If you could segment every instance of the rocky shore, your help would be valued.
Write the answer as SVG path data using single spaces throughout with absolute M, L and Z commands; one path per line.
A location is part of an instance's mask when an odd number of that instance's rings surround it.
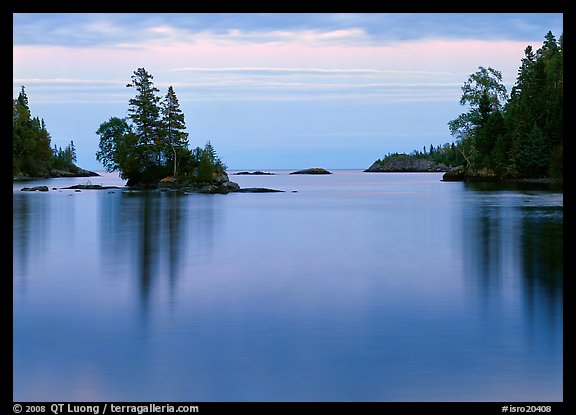
M 450 169 L 443 174 L 442 181 L 449 182 L 464 182 L 487 183 L 506 183 L 515 184 L 548 185 L 556 187 L 563 187 L 563 179 L 547 177 L 543 178 L 523 178 L 499 175 L 492 171 L 487 169 L 478 169 L 480 170 L 467 169 L 462 166 L 458 166 L 458 167 Z
M 225 172 L 217 174 L 211 182 L 179 182 L 172 178 L 168 177 L 161 180 L 157 183 L 144 185 L 133 185 L 121 187 L 115 186 L 106 186 L 91 184 L 80 184 L 59 188 L 53 188 L 52 190 L 59 190 L 65 189 L 78 191 L 87 190 L 94 190 L 117 189 L 131 191 L 136 191 L 143 190 L 150 191 L 154 190 L 161 191 L 176 191 L 186 193 L 219 194 L 226 194 L 235 192 L 242 193 L 270 193 L 285 192 L 281 190 L 258 187 L 248 188 L 242 188 L 235 182 L 229 180 L 228 176 Z M 48 186 L 40 185 L 42 186 L 24 187 L 20 190 L 32 192 L 37 191 L 46 192 L 50 190 Z

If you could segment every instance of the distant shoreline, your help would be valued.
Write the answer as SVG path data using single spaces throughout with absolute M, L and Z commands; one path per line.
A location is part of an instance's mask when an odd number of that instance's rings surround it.
M 86 170 L 83 170 L 77 173 L 74 173 L 62 171 L 58 171 L 54 173 L 47 176 L 38 176 L 40 177 L 32 176 L 13 176 L 13 181 L 16 182 L 36 180 L 55 178 L 63 178 L 86 177 L 100 177 L 101 175 L 95 172 Z

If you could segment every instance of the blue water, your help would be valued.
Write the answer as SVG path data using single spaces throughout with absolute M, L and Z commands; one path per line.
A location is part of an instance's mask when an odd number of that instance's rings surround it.
M 124 182 L 112 174 L 89 178 L 43 180 L 13 185 L 13 400 L 18 401 L 354 401 L 476 401 L 563 401 L 563 192 L 546 188 L 504 188 L 441 181 L 441 173 L 369 173 L 342 170 L 328 176 L 289 175 L 287 170 L 268 176 L 229 176 L 243 187 L 270 187 L 285 193 L 209 195 L 162 192 L 128 192 L 121 189 L 73 191 L 60 188 L 85 183 L 123 186 Z M 21 187 L 47 183 L 50 192 L 20 192 Z

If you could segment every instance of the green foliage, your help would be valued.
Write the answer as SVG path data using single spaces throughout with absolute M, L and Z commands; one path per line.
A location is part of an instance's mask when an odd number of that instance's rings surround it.
M 462 164 L 463 158 L 453 143 L 446 143 L 441 146 L 435 146 L 431 144 L 427 152 L 425 146 L 422 151 L 413 150 L 410 154 L 402 153 L 389 153 L 381 159 L 376 160 L 377 163 L 382 164 L 393 161 L 404 160 L 411 158 L 427 159 L 439 164 L 443 164 L 446 166 L 454 166 Z
M 51 137 L 46 127 L 44 120 L 37 117 L 32 117 L 29 105 L 29 101 L 23 85 L 18 97 L 13 100 L 13 139 L 12 143 L 13 169 L 13 176 L 24 175 L 34 177 L 48 177 L 53 169 L 75 172 L 78 168 L 74 164 L 76 160 L 76 153 L 72 140 L 65 150 L 51 146 Z
M 461 115 L 448 123 L 452 135 L 462 142 L 470 136 L 474 136 L 477 131 L 485 126 L 492 113 L 499 112 L 502 106 L 502 102 L 506 99 L 506 88 L 501 84 L 502 76 L 500 72 L 492 68 L 479 67 L 479 70 L 475 73 L 470 75 L 462 88 L 463 94 L 460 100 L 460 105 L 469 105 L 469 111 Z
M 160 98 L 157 94 L 160 90 L 155 87 L 152 80 L 153 76 L 148 73 L 144 68 L 138 68 L 133 74 L 131 78 L 133 81 L 125 86 L 136 89 L 136 93 L 135 97 L 129 100 L 128 117 L 131 120 L 133 128 L 137 138 L 137 153 L 146 170 L 156 170 L 163 164 L 166 151 L 166 147 L 161 140 L 162 136 L 162 131 L 159 106 Z
M 133 73 L 132 82 L 126 86 L 136 88 L 137 95 L 129 101 L 129 117 L 121 119 L 114 116 L 101 125 L 95 133 L 100 136 L 99 150 L 96 155 L 107 171 L 119 171 L 122 178 L 128 179 L 128 185 L 154 183 L 165 177 L 172 176 L 182 182 L 213 182 L 216 173 L 224 172 L 226 167 L 218 157 L 211 143 L 208 141 L 203 149 L 198 147 L 190 152 L 184 115 L 179 106 L 178 99 L 171 85 L 163 99 L 156 95 L 159 91 L 152 82 L 153 77 L 143 68 L 139 68 Z
M 561 178 L 563 177 L 563 145 L 561 144 L 552 149 L 550 156 L 550 160 L 549 173 L 550 177 Z
M 76 167 L 74 163 L 76 162 L 76 153 L 75 146 L 72 140 L 67 147 L 63 149 L 54 145 L 53 150 L 54 161 L 53 165 L 55 169 L 69 171 L 73 171 Z
M 476 73 L 471 75 L 462 88 L 463 94 L 459 104 L 469 105 L 469 110 L 448 123 L 449 129 L 456 141 L 457 147 L 465 160 L 466 167 L 473 169 L 488 169 L 502 176 L 529 178 L 550 176 L 561 177 L 563 169 L 563 36 L 558 42 L 550 31 L 548 32 L 541 48 L 535 52 L 531 46 L 526 47 L 515 84 L 506 102 L 505 88 L 501 84 L 501 74 L 494 69 L 480 67 Z
M 518 152 L 514 156 L 514 160 L 516 164 L 516 168 L 523 177 L 544 177 L 548 173 L 549 157 L 547 149 L 546 140 L 543 130 L 534 124 L 532 131 L 526 136 L 521 144 Z
M 462 87 L 463 94 L 460 100 L 460 104 L 463 105 L 469 104 L 472 109 L 479 111 L 482 105 L 487 105 L 493 110 L 497 110 L 501 108 L 503 103 L 506 99 L 507 94 L 506 89 L 502 83 L 502 76 L 501 72 L 492 68 L 479 67 L 477 72 L 470 75 L 468 79 Z
M 179 149 L 186 148 L 188 144 L 185 121 L 184 114 L 180 108 L 178 99 L 174 91 L 172 86 L 170 86 L 167 93 L 162 102 L 160 110 L 162 115 L 160 127 L 161 141 L 167 146 L 164 150 L 170 163 L 173 165 L 173 175 L 176 176 L 177 172 L 177 165 Z
M 104 167 L 109 172 L 118 170 L 122 178 L 127 178 L 130 174 L 135 172 L 139 163 L 138 156 L 138 141 L 130 126 L 125 119 L 121 119 L 116 117 L 112 117 L 106 122 L 102 123 L 96 132 L 100 137 L 99 150 L 96 154 L 96 158 Z

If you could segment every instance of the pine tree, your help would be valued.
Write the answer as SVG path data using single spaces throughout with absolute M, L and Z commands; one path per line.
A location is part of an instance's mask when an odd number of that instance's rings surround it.
M 178 99 L 174 91 L 171 85 L 161 104 L 162 122 L 162 137 L 163 143 L 171 149 L 173 161 L 173 175 L 176 176 L 177 168 L 177 149 L 187 148 L 188 144 L 188 133 L 185 132 L 186 127 L 185 122 L 184 115 L 179 105 Z
M 135 88 L 137 92 L 136 96 L 129 101 L 128 117 L 132 122 L 134 126 L 135 132 L 138 137 L 138 152 L 143 160 L 141 160 L 153 169 L 153 165 L 159 166 L 162 164 L 163 150 L 161 141 L 160 120 L 160 106 L 159 108 L 160 97 L 156 95 L 160 90 L 153 85 L 153 76 L 148 73 L 144 68 L 138 68 L 133 74 L 131 78 L 133 81 L 125 86 Z

